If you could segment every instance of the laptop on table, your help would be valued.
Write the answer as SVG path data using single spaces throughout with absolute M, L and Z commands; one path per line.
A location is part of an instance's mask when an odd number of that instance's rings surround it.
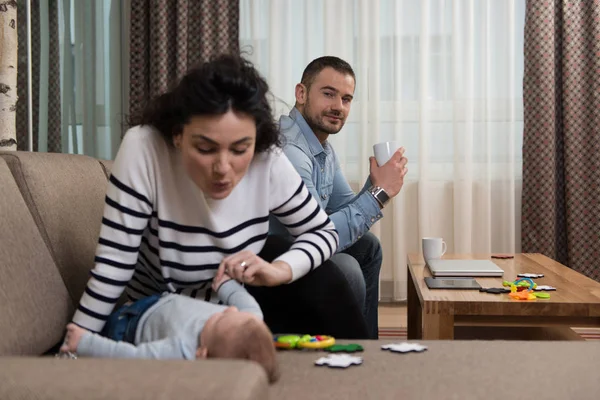
M 490 260 L 468 260 L 434 259 L 426 262 L 433 277 L 501 277 L 505 272 Z

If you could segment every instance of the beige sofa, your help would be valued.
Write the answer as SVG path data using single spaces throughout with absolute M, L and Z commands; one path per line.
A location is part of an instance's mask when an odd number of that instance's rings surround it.
M 548 399 L 596 399 L 600 384 L 597 360 L 600 356 L 600 343 L 584 342 L 485 342 L 481 341 L 431 342 L 426 353 L 402 355 L 381 351 L 380 346 L 387 341 L 364 341 L 363 365 L 340 370 L 314 366 L 314 361 L 324 353 L 308 351 L 286 351 L 279 353 L 282 369 L 282 379 L 270 387 L 260 366 L 248 361 L 207 360 L 198 362 L 174 361 L 84 359 L 73 360 L 55 359 L 48 351 L 61 341 L 65 324 L 71 317 L 86 283 L 93 260 L 99 230 L 110 163 L 83 156 L 18 152 L 0 154 L 0 399 L 267 399 L 324 399 L 473 398 L 505 399 L 516 396 L 533 396 Z

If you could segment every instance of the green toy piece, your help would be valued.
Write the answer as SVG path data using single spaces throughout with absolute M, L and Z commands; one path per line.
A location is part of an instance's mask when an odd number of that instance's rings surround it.
M 550 294 L 542 292 L 534 292 L 533 294 L 538 298 L 542 298 L 547 299 L 545 298 L 550 298 Z
M 526 281 L 518 281 L 515 286 L 519 287 L 523 287 L 527 288 L 530 287 L 530 283 Z M 507 281 L 503 281 L 502 285 L 505 287 L 510 287 L 514 282 Z M 536 282 L 535 284 L 534 282 L 533 288 L 536 288 L 537 286 Z
M 342 352 L 349 352 L 347 353 L 360 352 L 364 350 L 364 349 L 361 345 L 357 344 L 345 344 L 347 345 L 340 344 L 336 344 L 324 349 L 324 351 L 335 353 Z
M 298 343 L 301 339 L 301 336 L 297 335 L 281 335 L 283 336 L 276 337 L 276 342 L 279 346 L 277 347 L 288 348 L 296 348 Z

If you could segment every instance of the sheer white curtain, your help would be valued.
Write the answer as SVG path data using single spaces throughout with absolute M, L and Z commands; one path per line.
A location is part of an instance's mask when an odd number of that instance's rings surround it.
M 346 178 L 358 189 L 368 175 L 368 160 L 374 143 L 394 139 L 404 145 L 409 161 L 409 171 L 402 191 L 385 210 L 385 217 L 372 231 L 381 238 L 384 250 L 384 263 L 381 276 L 381 299 L 386 300 L 404 300 L 406 296 L 406 258 L 408 253 L 421 251 L 421 237 L 440 236 L 444 238 L 451 253 L 515 252 L 520 250 L 520 193 L 521 177 L 523 46 L 525 0 L 240 0 L 240 46 L 266 77 L 276 98 L 275 109 L 277 115 L 288 112 L 294 101 L 294 88 L 309 61 L 323 55 L 336 55 L 351 63 L 357 75 L 356 93 L 349 119 L 342 131 L 329 138 L 340 157 Z
M 83 154 L 105 159 L 112 159 L 116 154 L 121 138 L 124 115 L 124 106 L 126 102 L 128 45 L 126 24 L 124 22 L 127 16 L 129 1 L 112 0 L 81 1 L 77 0 L 57 0 L 58 11 L 60 54 L 60 74 L 62 127 L 61 132 L 62 152 L 67 153 Z

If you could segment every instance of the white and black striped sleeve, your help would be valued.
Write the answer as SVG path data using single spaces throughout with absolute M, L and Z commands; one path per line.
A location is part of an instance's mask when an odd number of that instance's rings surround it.
M 154 197 L 154 164 L 153 145 L 146 129 L 137 127 L 128 131 L 123 140 L 113 165 L 111 178 L 109 178 L 99 239 L 96 251 L 95 264 L 81 300 L 72 321 L 89 330 L 97 332 L 101 331 L 121 294 L 132 277 L 138 258 L 142 235 L 152 214 Z
M 296 239 L 289 251 L 278 257 L 275 261 L 283 261 L 289 264 L 292 270 L 292 281 L 296 280 L 320 265 L 335 253 L 339 244 L 339 237 L 334 225 L 326 213 L 312 196 L 299 175 L 285 154 L 277 152 L 275 159 L 271 166 L 270 177 L 271 212 L 288 230 Z

